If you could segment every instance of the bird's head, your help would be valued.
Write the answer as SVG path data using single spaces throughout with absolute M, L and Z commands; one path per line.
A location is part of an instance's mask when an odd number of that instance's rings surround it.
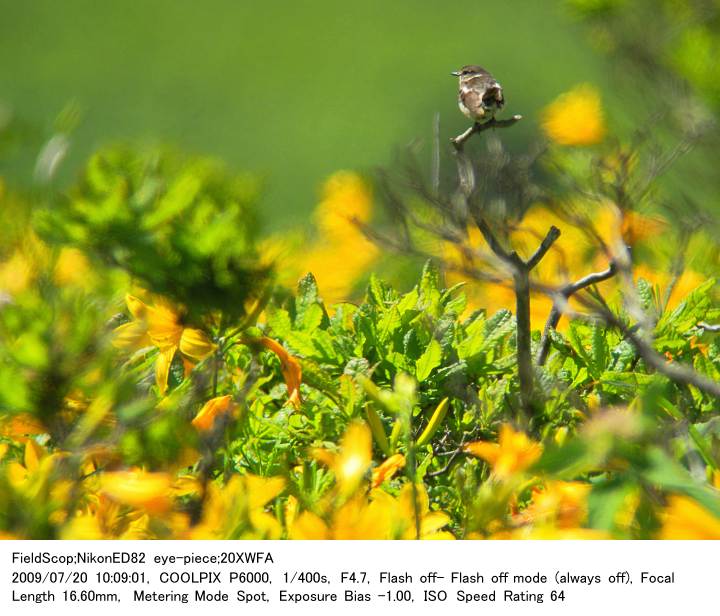
M 481 67 L 476 65 L 466 65 L 459 70 L 451 72 L 451 75 L 459 77 L 461 81 L 472 79 L 479 76 L 484 76 L 488 75 L 487 71 Z

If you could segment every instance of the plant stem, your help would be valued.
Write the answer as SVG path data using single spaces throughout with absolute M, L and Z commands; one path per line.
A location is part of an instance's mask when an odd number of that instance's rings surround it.
M 516 298 L 516 339 L 518 370 L 521 404 L 525 412 L 530 415 L 534 385 L 534 379 L 531 352 L 530 294 L 529 271 L 525 266 L 517 269 L 514 275 L 514 287 Z

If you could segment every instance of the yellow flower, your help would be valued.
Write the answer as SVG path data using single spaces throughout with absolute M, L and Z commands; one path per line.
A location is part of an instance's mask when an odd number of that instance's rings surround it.
M 497 477 L 505 479 L 516 473 L 522 472 L 532 465 L 540 456 L 542 452 L 542 445 L 530 440 L 524 433 L 516 432 L 509 424 L 505 424 L 500 428 L 499 443 L 495 443 L 480 441 L 470 443 L 465 446 L 465 451 L 484 460 L 489 463 Z
M 89 262 L 82 252 L 74 248 L 62 247 L 55 264 L 53 276 L 54 282 L 59 286 L 74 286 L 84 288 L 93 280 L 93 274 Z
M 397 471 L 403 468 L 406 463 L 405 456 L 401 454 L 393 454 L 379 466 L 372 471 L 372 487 L 375 488 L 381 485 L 385 481 L 393 477 Z
M 371 449 L 372 445 L 371 431 L 364 422 L 355 422 L 348 427 L 341 441 L 339 453 L 334 453 L 324 449 L 315 449 L 313 453 L 314 457 L 331 468 L 335 476 L 340 492 L 346 496 L 354 492 L 364 477 L 372 461 Z
M 27 442 L 30 436 L 47 433 L 48 431 L 44 425 L 36 418 L 33 415 L 26 413 L 25 413 L 0 418 L 0 435 L 21 443 Z
M 271 237 L 263 242 L 262 249 L 266 261 L 277 262 L 281 282 L 286 285 L 294 285 L 299 277 L 311 272 L 316 279 L 326 306 L 348 300 L 358 280 L 379 256 L 379 248 L 367 238 L 355 222 L 367 223 L 372 215 L 373 205 L 371 193 L 366 183 L 358 174 L 348 171 L 341 171 L 332 175 L 324 184 L 321 203 L 317 206 L 314 219 L 320 236 L 310 243 L 305 239 L 285 233 L 282 237 Z
M 266 337 L 251 340 L 258 343 L 274 353 L 280 359 L 281 371 L 285 381 L 288 394 L 288 402 L 293 405 L 296 409 L 300 408 L 302 401 L 300 393 L 300 386 L 302 382 L 302 368 L 300 363 L 296 358 L 289 354 L 283 346 L 273 339 Z
M 550 481 L 543 489 L 534 491 L 532 502 L 517 518 L 524 523 L 538 526 L 545 525 L 566 529 L 578 528 L 585 522 L 587 515 L 587 499 L 591 487 L 588 483 L 578 482 Z
M 288 536 L 292 539 L 378 540 L 397 539 L 416 539 L 419 525 L 419 539 L 455 539 L 450 532 L 441 530 L 450 522 L 450 517 L 441 512 L 429 511 L 429 501 L 423 485 L 418 485 L 416 492 L 409 483 L 403 489 L 397 499 L 381 490 L 373 490 L 369 499 L 363 494 L 357 494 L 340 506 L 331 514 L 329 523 L 313 512 L 305 511 L 288 520 Z M 417 500 L 413 505 L 413 499 L 416 494 Z
M 348 171 L 340 171 L 333 174 L 325 183 L 323 187 L 323 198 L 316 210 L 315 215 L 319 229 L 325 238 L 336 244 L 342 243 L 350 236 L 354 236 L 358 231 L 353 221 L 364 223 L 369 221 L 372 211 L 372 197 L 366 183 L 358 174 Z
M 544 131 L 550 139 L 561 145 L 580 146 L 592 145 L 601 141 L 606 131 L 602 108 L 599 93 L 596 88 L 589 84 L 582 84 L 561 95 L 544 110 L 542 125 Z
M 275 517 L 265 511 L 266 504 L 277 497 L 284 490 L 285 480 L 281 477 L 262 477 L 251 475 L 239 476 L 235 475 L 225 486 L 220 486 L 215 482 L 209 483 L 201 522 L 189 531 L 187 538 L 194 539 L 279 539 L 283 528 Z
M 160 302 L 155 306 L 149 306 L 134 296 L 128 295 L 126 301 L 129 311 L 135 319 L 115 329 L 113 343 L 118 349 L 135 350 L 154 344 L 160 351 L 155 366 L 156 382 L 161 394 L 166 392 L 170 367 L 177 351 L 192 362 L 201 361 L 213 353 L 216 348 L 206 333 L 201 330 L 187 327 L 182 322 L 181 316 L 177 309 L 164 302 Z
M 163 514 L 169 510 L 171 503 L 171 478 L 167 473 L 157 472 L 147 472 L 140 470 L 104 472 L 101 483 L 103 493 L 117 503 L 141 509 L 153 514 Z
M 224 415 L 231 413 L 235 407 L 231 394 L 219 397 L 213 398 L 206 402 L 202 408 L 191 422 L 194 427 L 200 431 L 209 431 L 214 427 L 216 420 Z
M 663 525 L 659 535 L 659 539 L 675 539 L 688 540 L 709 539 L 720 540 L 720 519 L 692 499 L 686 496 L 673 495 L 668 498 L 668 505 L 662 516 Z

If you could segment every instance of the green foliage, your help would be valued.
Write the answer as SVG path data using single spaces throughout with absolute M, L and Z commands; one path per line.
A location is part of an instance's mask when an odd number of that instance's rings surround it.
M 37 213 L 36 225 L 41 234 L 54 241 L 73 245 L 109 264 L 119 267 L 146 287 L 199 311 L 219 309 L 230 315 L 242 314 L 247 300 L 255 295 L 269 275 L 268 267 L 259 264 L 254 245 L 257 230 L 255 204 L 258 197 L 258 182 L 250 176 L 232 176 L 218 163 L 205 159 L 187 159 L 165 151 L 141 153 L 125 148 L 115 148 L 99 152 L 91 158 L 78 185 L 64 198 Z

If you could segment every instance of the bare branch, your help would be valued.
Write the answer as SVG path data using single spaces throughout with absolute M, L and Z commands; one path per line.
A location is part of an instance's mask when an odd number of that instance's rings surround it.
M 592 273 L 578 280 L 563 287 L 558 294 L 562 299 L 566 301 L 576 293 L 586 288 L 604 281 L 614 276 L 617 270 L 616 266 L 613 261 L 606 270 L 599 272 Z M 536 363 L 540 366 L 544 365 L 547 359 L 550 345 L 550 332 L 556 328 L 559 322 L 562 312 L 556 300 L 552 308 L 545 325 L 539 347 L 536 359 Z
M 530 270 L 534 269 L 554 243 L 560 236 L 561 232 L 557 227 L 551 226 L 546 236 L 542 241 L 540 245 L 533 255 L 526 261 L 526 267 Z
M 691 368 L 674 361 L 670 361 L 658 352 L 639 335 L 637 330 L 627 326 L 610 311 L 604 310 L 599 314 L 608 324 L 616 327 L 634 346 L 646 364 L 676 383 L 693 386 L 705 393 L 720 399 L 720 383 L 713 380 L 697 372 Z
M 461 134 L 451 139 L 451 142 L 456 150 L 461 150 L 464 146 L 465 142 L 475 133 L 479 133 L 492 128 L 503 128 L 511 126 L 522 119 L 522 115 L 514 115 L 512 118 L 504 120 L 497 120 L 494 118 L 484 123 L 476 122 L 471 127 Z

